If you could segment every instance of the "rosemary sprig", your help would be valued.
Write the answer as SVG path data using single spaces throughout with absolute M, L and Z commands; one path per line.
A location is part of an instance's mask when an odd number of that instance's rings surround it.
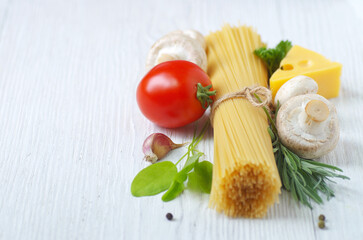
M 270 122 L 270 125 L 267 130 L 271 137 L 276 163 L 283 187 L 289 192 L 291 193 L 294 199 L 311 208 L 312 208 L 311 201 L 312 200 L 319 204 L 323 203 L 323 200 L 318 193 L 320 193 L 326 196 L 328 201 L 334 195 L 334 191 L 328 186 L 327 182 L 329 181 L 334 183 L 331 178 L 349 179 L 349 177 L 335 173 L 343 171 L 340 168 L 312 160 L 301 158 L 282 144 L 279 138 L 276 126 L 276 118 L 279 108 L 279 103 L 278 103 L 273 117 L 265 106 L 263 108 Z M 255 93 L 255 97 L 262 103 L 261 99 Z

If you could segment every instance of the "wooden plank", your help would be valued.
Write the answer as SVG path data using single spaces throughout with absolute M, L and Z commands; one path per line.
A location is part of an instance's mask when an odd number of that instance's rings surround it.
M 363 162 L 362 88 L 363 36 L 361 12 L 363 8 L 359 1 L 288 1 L 284 0 L 232 1 L 169 1 L 165 0 L 145 1 L 125 1 L 41 0 L 35 1 L 16 0 L 9 2 L 0 0 L 0 214 L 0 239 L 219 239 L 363 239 L 363 229 L 358 227 L 363 218 L 362 198 Z M 142 161 L 141 143 L 151 132 L 162 132 L 171 136 L 175 142 L 187 142 L 192 138 L 193 126 L 175 130 L 162 129 L 148 122 L 139 112 L 135 99 L 136 86 L 144 73 L 145 56 L 154 41 L 169 31 L 182 28 L 193 28 L 205 33 L 219 29 L 224 22 L 254 25 L 266 42 L 272 46 L 282 39 L 288 39 L 295 43 L 317 51 L 331 59 L 343 63 L 342 89 L 340 98 L 332 100 L 337 106 L 341 127 L 341 139 L 336 150 L 320 160 L 341 167 L 352 180 L 339 182 L 334 187 L 337 196 L 320 207 L 315 205 L 313 210 L 298 205 L 286 192 L 282 193 L 279 204 L 270 209 L 265 219 L 230 219 L 208 208 L 208 195 L 185 192 L 180 198 L 164 204 L 159 197 L 135 198 L 130 195 L 130 185 L 135 174 L 148 164 Z M 211 130 L 199 149 L 204 151 L 208 160 L 213 160 L 213 135 Z M 322 213 L 327 217 L 327 230 L 317 229 L 317 216 Z M 176 159 L 184 153 L 182 148 L 169 155 L 169 160 Z M 164 216 L 168 212 L 173 213 L 175 220 L 169 223 Z

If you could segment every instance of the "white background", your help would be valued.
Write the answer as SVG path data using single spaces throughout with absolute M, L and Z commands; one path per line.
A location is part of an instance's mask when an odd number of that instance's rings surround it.
M 163 1 L 81 0 L 0 0 L 0 239 L 363 239 L 363 123 L 363 10 L 362 1 L 325 0 L 285 1 L 260 0 L 254 1 L 227 1 L 167 0 Z M 272 207 L 264 219 L 231 219 L 208 208 L 208 196 L 185 192 L 180 198 L 164 204 L 159 197 L 135 198 L 130 195 L 130 185 L 135 174 L 147 165 L 142 159 L 141 147 L 144 139 L 153 132 L 162 132 L 171 136 L 175 142 L 189 141 L 192 136 L 193 125 L 174 130 L 162 129 L 147 121 L 138 110 L 135 97 L 136 86 L 144 74 L 145 59 L 149 48 L 158 38 L 172 30 L 194 28 L 205 34 L 218 29 L 227 22 L 235 25 L 239 23 L 254 26 L 262 36 L 263 40 L 271 46 L 284 39 L 316 51 L 333 60 L 343 63 L 342 85 L 340 97 L 332 100 L 336 104 L 341 125 L 341 138 L 335 151 L 320 160 L 341 167 L 352 180 L 340 181 L 334 186 L 336 197 L 321 206 L 315 205 L 313 210 L 298 204 L 286 192 L 282 192 L 279 204 Z M 206 153 L 206 159 L 213 161 L 213 135 L 211 130 L 198 148 Z M 317 216 L 323 212 L 327 218 L 327 230 L 317 229 Z M 175 160 L 185 152 L 184 148 L 169 154 L 168 160 Z M 175 220 L 169 223 L 164 216 L 168 212 L 174 213 Z

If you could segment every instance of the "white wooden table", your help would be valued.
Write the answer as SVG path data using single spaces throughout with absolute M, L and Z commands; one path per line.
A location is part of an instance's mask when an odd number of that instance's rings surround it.
M 324 0 L 288 1 L 267 0 L 249 1 L 197 1 L 87 0 L 0 0 L 0 239 L 363 239 L 363 26 L 363 1 Z M 135 174 L 148 164 L 142 161 L 141 145 L 145 137 L 154 132 L 162 132 L 171 136 L 177 142 L 190 141 L 193 127 L 172 130 L 162 129 L 147 121 L 138 110 L 135 98 L 136 87 L 144 72 L 145 58 L 149 48 L 155 40 L 171 30 L 195 28 L 205 34 L 218 29 L 226 22 L 253 25 L 271 47 L 284 38 L 315 51 L 343 64 L 341 96 L 331 101 L 336 104 L 341 124 L 341 139 L 335 151 L 321 160 L 327 163 L 337 165 L 350 177 L 351 181 L 340 181 L 334 186 L 336 197 L 320 206 L 315 205 L 313 210 L 299 205 L 284 191 L 280 197 L 280 203 L 270 209 L 265 219 L 230 219 L 208 208 L 208 196 L 187 192 L 173 202 L 163 203 L 159 197 L 135 198 L 130 195 L 130 185 Z M 213 161 L 213 140 L 209 138 L 200 144 L 199 149 L 205 152 L 209 160 Z M 317 216 L 322 213 L 327 217 L 327 230 L 317 228 Z M 169 161 L 177 158 L 185 151 L 181 149 L 169 154 Z M 169 223 L 164 216 L 168 212 L 173 213 L 175 220 Z

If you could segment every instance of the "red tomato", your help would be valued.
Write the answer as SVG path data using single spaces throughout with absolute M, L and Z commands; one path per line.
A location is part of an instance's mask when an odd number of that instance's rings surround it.
M 208 75 L 197 65 L 188 61 L 178 60 L 161 63 L 156 66 L 146 74 L 140 83 L 137 89 L 137 101 L 140 109 L 146 118 L 160 126 L 168 128 L 174 128 L 183 126 L 193 122 L 200 118 L 205 111 L 197 97 L 197 84 L 200 83 L 204 87 L 211 85 Z

